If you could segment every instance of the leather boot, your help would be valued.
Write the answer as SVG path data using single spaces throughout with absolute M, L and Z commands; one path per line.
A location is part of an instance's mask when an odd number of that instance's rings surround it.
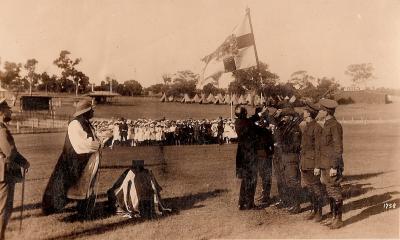
M 335 202 L 335 206 L 336 210 L 335 209 L 336 214 L 336 218 L 335 218 L 330 226 L 331 229 L 337 229 L 342 227 L 343 226 L 342 215 L 342 210 L 343 202 L 342 200 L 340 201 Z
M 290 207 L 288 209 L 289 213 L 292 214 L 297 214 L 301 212 L 301 208 L 300 204 L 299 193 L 296 188 L 292 188 L 292 191 L 291 191 L 293 194 L 292 198 L 290 202 Z
M 335 218 L 336 218 L 335 207 L 334 208 L 335 204 L 335 203 L 334 199 L 330 198 L 330 203 L 331 217 L 329 217 L 320 223 L 323 225 L 327 226 L 331 225 Z
M 322 220 L 322 199 L 321 199 L 317 197 L 316 198 L 316 212 L 313 219 L 314 222 L 321 222 Z
M 316 204 L 316 199 L 314 194 L 310 193 L 310 197 L 311 209 L 307 215 L 305 217 L 306 220 L 310 220 L 313 219 L 316 214 L 317 207 Z

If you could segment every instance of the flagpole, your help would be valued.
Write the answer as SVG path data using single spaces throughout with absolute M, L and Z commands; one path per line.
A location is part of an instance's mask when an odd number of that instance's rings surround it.
M 253 29 L 251 18 L 250 12 L 250 8 L 247 7 L 246 9 L 246 13 L 248 17 L 249 21 L 249 22 L 251 33 L 253 37 L 254 43 L 253 48 L 254 46 L 255 57 L 256 59 L 257 69 L 260 75 L 260 66 L 259 61 L 258 54 L 256 46 L 254 34 Z
M 260 79 L 260 83 L 262 83 L 262 78 L 260 69 L 260 65 L 258 56 L 258 52 L 257 51 L 255 38 L 253 30 L 252 22 L 251 20 L 250 9 L 248 6 L 246 9 L 246 13 L 248 17 L 251 33 L 253 37 L 254 44 L 253 45 L 256 61 L 257 67 L 257 71 Z

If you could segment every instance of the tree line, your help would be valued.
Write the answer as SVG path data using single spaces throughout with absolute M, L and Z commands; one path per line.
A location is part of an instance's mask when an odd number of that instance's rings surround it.
M 293 96 L 307 98 L 316 100 L 322 97 L 329 97 L 329 94 L 338 90 L 340 86 L 337 80 L 332 77 L 316 77 L 311 75 L 305 70 L 296 71 L 290 77 L 287 82 L 283 83 L 278 75 L 270 70 L 267 64 L 260 62 L 258 69 L 254 67 L 246 69 L 237 70 L 233 72 L 234 81 L 230 83 L 228 89 L 223 89 L 216 87 L 217 79 L 212 83 L 206 85 L 200 90 L 196 89 L 196 85 L 199 80 L 199 74 L 196 74 L 189 70 L 178 71 L 172 74 L 163 74 L 161 83 L 156 84 L 144 89 L 138 81 L 134 80 L 128 80 L 121 83 L 117 80 L 111 77 L 107 77 L 93 90 L 102 91 L 112 91 L 125 96 L 129 96 L 146 95 L 151 92 L 156 94 L 164 93 L 169 96 L 179 97 L 188 94 L 191 98 L 196 94 L 203 93 L 207 95 L 211 93 L 215 95 L 219 93 L 226 94 L 244 94 L 249 92 L 260 95 L 262 93 L 265 97 L 288 96 Z M 89 81 L 89 77 L 85 73 L 78 69 L 78 65 L 82 62 L 82 58 L 72 58 L 70 52 L 66 50 L 62 50 L 59 55 L 52 63 L 60 69 L 60 75 L 50 74 L 45 71 L 41 73 L 37 72 L 37 67 L 38 61 L 34 58 L 27 60 L 25 64 L 5 61 L 3 65 L 3 70 L 0 69 L 0 82 L 2 87 L 14 91 L 42 91 L 51 92 L 83 94 L 91 91 L 92 87 Z M 363 63 L 361 64 L 352 64 L 347 67 L 345 74 L 349 76 L 354 84 L 360 86 L 375 78 L 373 74 L 374 69 L 371 63 Z
M 323 97 L 332 97 L 333 93 L 340 89 L 340 85 L 336 79 L 332 77 L 314 77 L 304 70 L 297 71 L 292 74 L 286 83 L 281 82 L 279 76 L 271 71 L 266 63 L 260 62 L 259 68 L 252 68 L 237 70 L 232 73 L 235 80 L 229 84 L 228 89 L 223 89 L 216 87 L 217 80 L 215 78 L 215 83 L 210 83 L 204 86 L 202 90 L 196 89 L 196 85 L 199 79 L 199 75 L 194 73 L 189 70 L 179 71 L 173 74 L 164 74 L 162 77 L 163 82 L 151 86 L 145 89 L 146 92 L 159 93 L 164 93 L 168 96 L 180 97 L 187 93 L 191 98 L 196 94 L 202 93 L 207 95 L 211 93 L 215 95 L 219 93 L 226 94 L 237 94 L 241 95 L 246 93 L 261 94 L 265 97 L 275 97 L 295 96 L 298 98 L 304 98 L 316 101 Z M 373 67 L 369 64 L 362 64 L 358 65 L 350 65 L 345 73 L 354 78 L 353 83 L 364 83 L 372 78 L 372 73 Z
M 89 77 L 85 73 L 78 69 L 78 65 L 83 60 L 80 58 L 71 58 L 71 53 L 66 50 L 62 50 L 57 58 L 52 63 L 61 70 L 60 75 L 50 74 L 46 71 L 40 72 L 37 71 L 37 67 L 38 61 L 34 58 L 27 60 L 25 64 L 8 61 L 5 61 L 3 65 L 3 70 L 0 70 L 0 79 L 1 87 L 13 91 L 42 91 L 60 93 L 68 93 L 83 94 L 91 91 L 92 87 L 89 81 Z M 120 84 L 117 80 L 107 77 L 105 81 L 102 81 L 100 86 L 96 86 L 94 90 L 101 90 L 108 91 L 113 86 L 113 91 L 126 96 L 141 95 L 143 88 L 139 82 L 135 80 L 128 80 Z

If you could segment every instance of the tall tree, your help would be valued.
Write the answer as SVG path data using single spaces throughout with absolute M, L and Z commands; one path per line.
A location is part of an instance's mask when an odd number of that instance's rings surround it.
M 52 92 L 56 92 L 60 91 L 60 88 L 58 84 L 57 83 L 57 76 L 55 75 L 50 76 L 47 72 L 43 72 L 40 76 L 40 85 L 39 83 L 38 88 L 40 91 L 44 91 L 48 92 L 48 91 Z
M 302 90 L 305 88 L 310 87 L 310 84 L 314 86 L 316 78 L 306 72 L 308 71 L 301 70 L 293 73 L 291 75 L 289 82 L 290 83 L 298 90 Z
M 183 70 L 177 72 L 171 76 L 172 83 L 176 83 L 183 82 L 188 81 L 186 82 L 192 81 L 196 83 L 197 83 L 199 79 L 199 75 L 192 72 L 193 71 L 187 70 Z
M 63 91 L 71 92 L 71 81 L 75 87 L 75 91 L 77 96 L 79 91 L 85 91 L 87 87 L 89 82 L 89 78 L 82 72 L 77 70 L 76 67 L 81 61 L 81 58 L 72 59 L 68 56 L 72 53 L 66 50 L 62 50 L 58 58 L 53 61 L 54 64 L 62 70 L 60 81 L 62 86 Z
M 27 76 L 26 77 L 29 82 L 29 94 L 32 94 L 32 87 L 33 85 L 36 86 L 38 82 L 39 76 L 35 71 L 37 66 L 38 62 L 37 60 L 33 58 L 34 59 L 28 59 L 24 66 L 24 68 L 27 72 Z
M 2 87 L 9 89 L 19 90 L 23 90 L 25 86 L 22 82 L 20 74 L 22 65 L 19 63 L 10 62 L 6 61 L 4 64 L 4 70 L 1 75 L 1 83 Z
M 170 74 L 164 73 L 162 76 L 163 81 L 165 85 L 168 85 L 172 83 L 172 79 Z
M 130 96 L 141 95 L 143 88 L 139 82 L 135 80 L 127 80 L 129 81 L 125 81 L 123 85 L 125 90 L 128 94 Z
M 255 67 L 244 69 L 237 70 L 233 72 L 233 76 L 235 77 L 235 81 L 234 81 L 229 85 L 228 90 L 230 93 L 243 94 L 249 90 L 258 94 L 264 86 L 269 85 L 275 85 L 279 78 L 278 74 L 273 73 L 268 69 L 268 65 L 262 62 L 260 62 L 259 66 L 259 70 Z
M 374 68 L 372 64 L 373 63 L 363 63 L 359 64 L 352 64 L 348 66 L 345 72 L 345 74 L 351 77 L 351 81 L 352 81 L 354 85 L 358 86 L 363 85 L 365 86 L 367 82 L 375 78 L 373 74 Z
M 317 91 L 317 95 L 315 97 L 316 101 L 317 100 L 324 97 L 327 98 L 332 98 L 335 92 L 339 89 L 340 85 L 334 78 L 323 77 L 318 79 Z

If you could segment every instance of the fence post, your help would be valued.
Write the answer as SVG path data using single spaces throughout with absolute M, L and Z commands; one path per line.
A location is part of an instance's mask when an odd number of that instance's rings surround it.
M 16 125 L 17 130 L 17 133 L 20 133 L 20 128 L 19 121 L 17 121 L 17 127 Z
M 34 119 L 31 119 L 32 134 L 34 131 Z

